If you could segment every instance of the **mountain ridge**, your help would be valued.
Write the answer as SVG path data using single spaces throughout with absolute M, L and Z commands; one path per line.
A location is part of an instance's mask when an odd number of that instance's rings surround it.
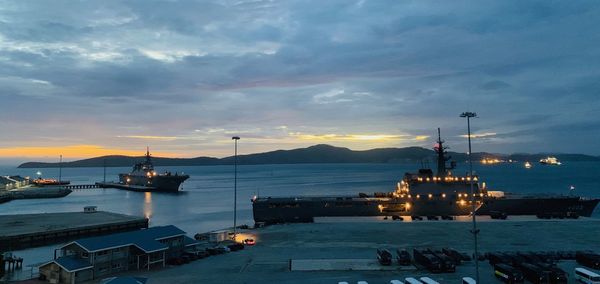
M 429 160 L 435 160 L 435 152 L 431 149 L 415 146 L 399 148 L 378 148 L 366 150 L 353 150 L 343 147 L 338 147 L 326 144 L 319 144 L 308 147 L 285 150 L 277 150 L 252 154 L 238 155 L 238 163 L 244 165 L 273 164 L 297 164 L 320 163 L 390 163 L 409 162 Z M 553 154 L 549 153 L 527 154 L 522 153 L 514 154 L 501 154 L 481 152 L 472 154 L 475 161 L 485 158 L 494 158 L 509 159 L 521 161 L 537 161 L 541 158 L 552 155 L 563 161 L 600 161 L 600 157 L 581 154 Z M 143 160 L 144 156 L 133 156 L 109 155 L 105 156 L 84 159 L 62 163 L 62 167 L 121 167 L 129 167 Z M 210 157 L 176 158 L 152 157 L 155 166 L 198 166 L 229 165 L 234 163 L 234 156 L 220 158 Z M 50 168 L 59 167 L 60 163 L 36 162 L 21 163 L 17 168 Z M 448 152 L 453 159 L 459 162 L 464 161 L 469 157 L 464 153 Z

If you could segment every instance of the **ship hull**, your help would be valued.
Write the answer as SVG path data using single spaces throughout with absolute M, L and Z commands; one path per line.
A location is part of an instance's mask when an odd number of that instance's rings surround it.
M 541 197 L 529 197 L 517 198 L 513 197 L 493 199 L 486 200 L 477 213 L 481 215 L 488 215 L 493 211 L 506 213 L 508 215 L 534 215 L 558 213 L 562 214 L 570 212 L 575 213 L 581 216 L 590 217 L 598 203 L 600 199 L 584 199 L 577 197 L 565 197 L 549 197 L 545 198 Z
M 470 215 L 472 206 L 467 202 L 459 202 L 451 200 L 442 199 L 374 198 L 332 197 L 292 198 L 261 198 L 253 201 L 254 222 L 274 223 L 303 222 L 313 222 L 315 217 L 372 216 L 453 216 Z M 488 215 L 493 211 L 503 212 L 509 215 L 528 215 L 576 213 L 581 216 L 589 217 L 600 200 L 596 199 L 587 200 L 576 197 L 557 197 L 539 198 L 509 198 L 487 199 L 482 204 L 478 203 L 477 215 Z
M 122 185 L 136 186 L 136 191 L 164 192 L 178 192 L 182 183 L 190 177 L 187 175 L 162 175 L 150 177 L 136 175 L 124 174 L 119 174 L 119 180 Z M 140 187 L 145 188 L 145 190 L 141 190 Z

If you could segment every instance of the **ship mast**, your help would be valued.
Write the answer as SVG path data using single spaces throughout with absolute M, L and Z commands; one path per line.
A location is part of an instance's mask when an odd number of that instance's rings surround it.
M 149 150 L 149 146 L 147 146 L 146 160 L 146 164 L 152 163 L 151 162 L 151 160 Z
M 144 168 L 151 171 L 154 170 L 153 165 L 151 160 L 151 156 L 149 152 L 149 148 L 147 145 L 147 151 L 145 157 L 146 159 L 143 165 L 142 164 L 142 168 Z
M 446 167 L 446 162 L 452 158 L 450 156 L 446 156 L 447 152 L 446 149 L 450 148 L 446 146 L 443 146 L 444 141 L 441 138 L 441 132 L 439 127 L 438 130 L 438 139 L 437 144 L 434 148 L 438 156 L 437 157 L 437 176 L 439 177 L 443 177 L 448 175 L 448 170 L 454 168 L 453 166 L 449 167 Z

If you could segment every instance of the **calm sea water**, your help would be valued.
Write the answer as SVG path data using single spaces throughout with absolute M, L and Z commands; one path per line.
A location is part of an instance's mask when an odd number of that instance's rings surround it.
M 94 205 L 102 210 L 149 217 L 151 225 L 175 224 L 190 233 L 203 232 L 222 228 L 230 225 L 233 214 L 233 166 L 202 166 L 200 167 L 170 167 L 169 170 L 183 172 L 191 176 L 183 185 L 183 191 L 179 194 L 143 193 L 114 189 L 94 189 L 76 190 L 67 197 L 55 199 L 17 200 L 0 205 L 0 214 L 8 214 L 79 211 L 88 205 Z M 371 193 L 376 192 L 391 191 L 405 172 L 415 170 L 419 165 L 412 164 L 302 164 L 300 165 L 255 165 L 238 167 L 238 223 L 252 224 L 251 199 L 253 195 L 268 196 L 355 194 L 359 192 Z M 580 196 L 600 197 L 600 162 L 569 162 L 559 166 L 549 166 L 535 165 L 530 169 L 525 169 L 522 163 L 487 165 L 475 164 L 475 170 L 490 189 L 494 189 L 520 193 L 561 193 L 568 194 L 568 189 L 572 184 Z M 103 180 L 103 168 L 63 168 L 62 173 L 63 179 L 70 180 L 72 184 L 85 184 Z M 21 169 L 1 167 L 0 174 L 16 174 L 35 177 L 38 170 L 46 177 L 58 177 L 58 169 Z M 118 173 L 129 172 L 130 168 L 107 168 L 107 180 L 116 180 Z M 454 174 L 464 173 L 468 170 L 466 165 L 459 165 Z M 159 172 L 167 169 L 158 167 Z
M 187 231 L 189 235 L 232 226 L 233 212 L 233 166 L 203 166 L 198 167 L 168 167 L 170 171 L 184 172 L 192 177 L 183 184 L 183 193 L 177 194 L 143 193 L 114 189 L 92 189 L 78 190 L 63 198 L 13 201 L 0 205 L 0 214 L 82 211 L 84 206 L 93 205 L 101 210 L 148 217 L 151 226 L 173 224 Z M 392 191 L 405 172 L 416 170 L 420 166 L 416 164 L 303 164 L 299 165 L 262 165 L 238 166 L 238 224 L 253 224 L 250 198 L 254 196 L 327 195 L 367 193 Z M 557 193 L 568 194 L 569 186 L 574 185 L 578 195 L 600 198 L 600 162 L 566 162 L 559 166 L 545 166 L 536 164 L 530 169 L 525 169 L 522 163 L 483 165 L 476 163 L 474 168 L 481 181 L 485 181 L 488 188 L 519 193 Z M 62 168 L 63 179 L 70 180 L 72 184 L 87 184 L 103 180 L 103 168 Z M 12 167 L 0 167 L 0 175 L 14 174 L 35 177 L 38 170 L 47 178 L 57 178 L 59 169 L 20 169 Z M 53 246 L 18 252 L 30 264 L 51 258 Z M 107 168 L 107 181 L 116 180 L 118 173 L 128 172 L 131 168 Z M 465 173 L 467 169 L 466 164 L 460 164 L 454 174 Z M 593 216 L 600 217 L 598 208 Z M 167 169 L 158 167 L 159 172 Z

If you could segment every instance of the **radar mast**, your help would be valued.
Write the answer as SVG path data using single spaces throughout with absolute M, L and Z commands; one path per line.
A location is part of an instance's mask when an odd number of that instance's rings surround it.
M 439 127 L 438 129 L 438 140 L 436 145 L 435 145 L 434 149 L 437 154 L 437 177 L 444 177 L 450 175 L 450 170 L 455 168 L 455 163 L 451 161 L 451 166 L 449 167 L 446 166 L 446 162 L 450 160 L 452 156 L 447 156 L 447 151 L 446 151 L 449 147 L 442 145 L 446 142 L 441 139 L 441 132 Z

